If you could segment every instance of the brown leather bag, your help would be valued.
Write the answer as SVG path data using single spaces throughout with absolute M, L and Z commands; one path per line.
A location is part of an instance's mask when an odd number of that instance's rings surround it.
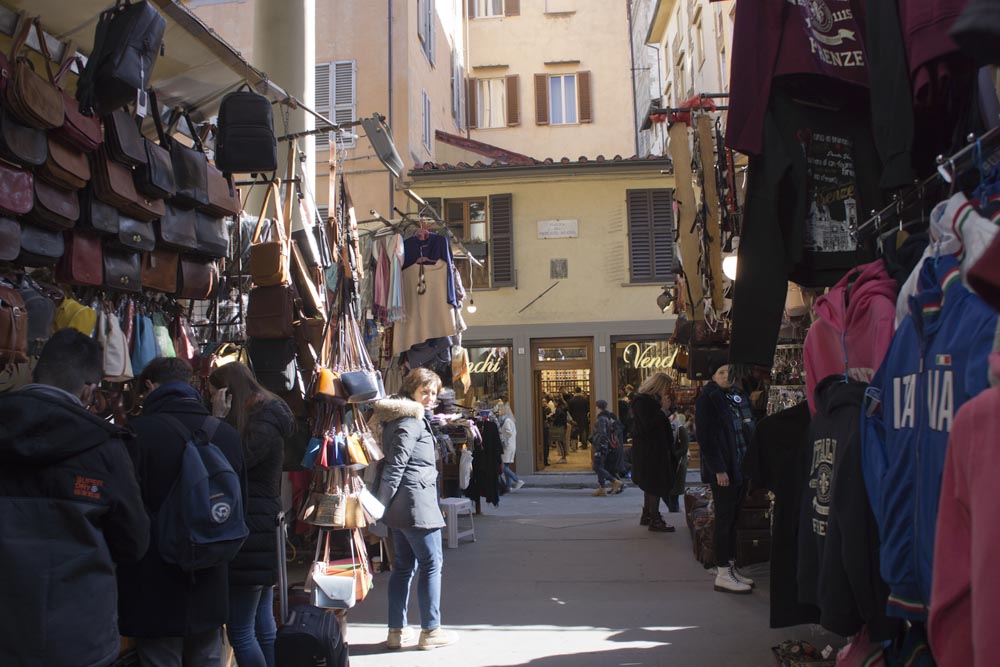
M 163 249 L 158 249 L 143 254 L 142 277 L 142 287 L 170 294 L 176 293 L 178 285 L 178 268 L 180 256 L 175 252 Z
M 246 317 L 247 325 L 247 335 L 252 338 L 267 339 L 289 339 L 293 337 L 295 315 L 294 298 L 292 288 L 286 285 L 255 287 L 250 293 Z
M 65 120 L 63 126 L 54 131 L 55 135 L 65 142 L 87 153 L 94 152 L 103 142 L 101 123 L 97 116 L 86 116 L 81 113 L 75 96 L 67 93 L 64 86 L 59 86 L 62 93 L 64 104 Z M 84 66 L 81 59 L 76 54 L 76 45 L 72 42 L 68 42 L 64 48 L 65 58 L 55 78 L 55 82 L 58 86 L 62 78 L 75 62 L 80 73 L 84 72 Z
M 117 109 L 104 118 L 105 130 L 105 146 L 113 159 L 123 164 L 131 166 L 137 166 L 145 164 L 147 160 L 147 156 L 143 137 L 132 115 L 126 109 Z
M 65 234 L 65 251 L 56 268 L 56 278 L 61 282 L 84 286 L 101 286 L 103 282 L 103 251 L 101 237 L 92 233 L 75 230 Z
M 70 146 L 51 136 L 48 139 L 48 158 L 44 165 L 36 172 L 39 177 L 61 188 L 69 190 L 78 190 L 84 187 L 91 177 L 90 165 L 86 154 L 78 149 Z
M 288 236 L 277 183 L 272 183 L 265 197 L 251 243 L 250 254 L 250 271 L 254 284 L 258 286 L 274 286 L 288 284 L 290 279 L 289 268 L 290 257 Z M 264 226 L 265 214 L 273 195 L 275 205 L 276 219 L 271 225 L 272 233 L 278 239 L 265 242 L 261 241 Z
M 36 179 L 34 185 L 34 206 L 26 218 L 39 225 L 50 229 L 61 230 L 72 228 L 80 216 L 79 198 L 76 191 L 64 190 L 54 186 L 40 179 Z
M 23 215 L 29 212 L 34 204 L 34 197 L 33 176 L 31 172 L 0 161 L 0 212 L 17 216 Z
M 223 218 L 238 215 L 241 208 L 240 202 L 230 181 L 223 173 L 212 164 L 208 164 L 207 168 L 208 180 L 208 195 L 209 203 L 198 209 L 216 218 Z
M 323 356 L 325 347 L 323 343 L 324 334 L 327 330 L 325 320 L 321 318 L 303 318 L 294 322 L 294 337 L 296 344 L 298 357 L 304 371 L 312 372 L 318 361 L 314 355 Z
M 47 130 L 57 128 L 64 124 L 64 104 L 62 94 L 55 82 L 45 38 L 37 17 L 22 19 L 22 29 L 14 43 L 10 57 L 13 67 L 13 78 L 6 90 L 6 100 L 9 108 L 27 125 L 40 129 Z M 32 63 L 27 56 L 17 57 L 25 43 L 31 28 L 35 29 L 44 59 L 48 79 L 37 74 Z
M 214 298 L 218 291 L 218 269 L 214 261 L 205 261 L 181 256 L 179 263 L 177 297 L 182 298 L 200 300 L 205 300 Z
M 141 193 L 137 192 L 135 200 L 126 206 L 123 210 L 124 213 L 145 222 L 150 222 L 162 218 L 166 212 L 166 206 L 164 200 L 151 198 Z
M 103 146 L 93 154 L 93 190 L 98 199 L 113 206 L 121 211 L 127 211 L 129 207 L 134 205 L 138 195 L 134 185 L 130 169 L 126 166 L 111 159 L 106 146 Z
M 0 362 L 7 364 L 28 362 L 28 339 L 28 317 L 24 300 L 16 290 L 10 287 L 0 285 Z

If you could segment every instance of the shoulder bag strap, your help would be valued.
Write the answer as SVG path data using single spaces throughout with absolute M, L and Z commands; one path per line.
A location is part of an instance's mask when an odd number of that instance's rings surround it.
M 38 16 L 32 20 L 39 43 L 39 50 L 43 57 L 44 62 L 49 82 L 55 85 L 56 81 L 53 74 L 51 55 L 49 51 L 44 32 L 40 24 Z

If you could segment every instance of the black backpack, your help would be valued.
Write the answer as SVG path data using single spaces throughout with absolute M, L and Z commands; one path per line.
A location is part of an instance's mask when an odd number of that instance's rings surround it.
M 277 169 L 277 144 L 274 132 L 272 108 L 269 99 L 253 91 L 247 83 L 234 92 L 228 94 L 222 99 L 218 116 L 218 132 L 215 159 L 217 168 L 226 174 L 239 173 L 270 172 Z
M 137 98 L 138 91 L 147 89 L 156 60 L 161 50 L 166 22 L 149 1 L 116 0 L 115 7 L 101 13 L 95 36 L 93 51 L 77 86 L 77 99 L 83 112 L 105 115 Z

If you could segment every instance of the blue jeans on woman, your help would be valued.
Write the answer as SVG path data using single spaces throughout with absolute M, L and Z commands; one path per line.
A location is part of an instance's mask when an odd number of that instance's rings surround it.
M 441 529 L 422 529 L 418 528 L 402 529 L 391 528 L 393 555 L 392 568 L 388 586 L 388 628 L 402 628 L 407 626 L 407 609 L 411 583 L 416 569 L 418 579 L 417 590 L 422 630 L 432 630 L 440 626 L 440 604 L 441 578 L 443 559 Z
M 512 488 L 517 482 L 521 481 L 518 475 L 511 469 L 509 464 L 503 462 L 503 473 L 508 483 L 508 487 Z
M 277 630 L 273 610 L 274 591 L 272 586 L 231 586 L 229 598 L 229 621 L 227 625 L 227 636 L 234 653 L 238 667 L 275 667 L 275 654 L 274 647 Z

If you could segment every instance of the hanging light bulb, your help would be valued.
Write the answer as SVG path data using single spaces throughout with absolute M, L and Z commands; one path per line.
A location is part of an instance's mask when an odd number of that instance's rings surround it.
M 474 302 L 474 299 L 470 298 L 470 299 L 469 303 L 466 309 L 468 313 L 472 314 L 476 313 L 477 309 L 477 307 Z
M 722 270 L 724 274 L 729 280 L 734 281 L 736 280 L 737 272 L 737 266 L 738 262 L 736 254 L 733 254 L 722 259 Z

